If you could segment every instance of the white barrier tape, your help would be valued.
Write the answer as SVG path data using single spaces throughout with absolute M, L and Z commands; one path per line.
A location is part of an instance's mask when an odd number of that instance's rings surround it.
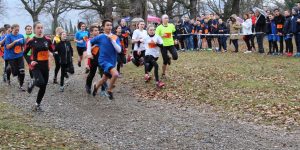
M 177 34 L 177 36 L 181 36 L 192 35 L 196 35 L 211 36 L 229 36 L 234 35 L 238 36 L 253 35 L 265 34 L 266 35 L 276 35 L 278 34 L 266 34 L 262 32 L 257 32 L 259 33 L 245 34 Z M 277 35 L 279 36 L 285 36 L 287 35 Z M 289 35 L 294 35 L 292 34 L 286 34 Z

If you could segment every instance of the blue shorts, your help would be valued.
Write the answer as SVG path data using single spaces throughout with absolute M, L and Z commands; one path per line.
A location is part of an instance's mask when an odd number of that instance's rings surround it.
M 104 74 L 105 75 L 109 78 L 113 77 L 112 76 L 110 72 L 111 69 L 115 68 L 115 65 L 110 64 L 112 63 L 106 62 L 102 62 L 104 63 L 100 63 L 99 68 L 100 66 L 103 70 Z

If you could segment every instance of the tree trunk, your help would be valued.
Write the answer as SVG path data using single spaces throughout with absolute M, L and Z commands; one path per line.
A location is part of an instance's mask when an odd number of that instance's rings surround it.
M 231 12 L 233 14 L 239 15 L 240 11 L 239 8 L 240 10 L 240 0 L 233 0 L 231 8 L 233 8 Z
M 34 23 L 39 21 L 38 16 L 38 14 L 34 13 L 32 14 L 31 14 L 33 22 Z
M 173 8 L 174 0 L 167 0 L 167 3 L 166 14 L 171 17 L 173 16 Z
M 130 16 L 132 16 L 134 18 L 143 18 L 146 22 L 147 18 L 147 0 L 130 0 L 131 5 L 132 4 L 130 8 L 131 12 L 130 10 Z
M 58 21 L 58 15 L 54 15 L 52 16 L 53 18 L 53 33 L 55 36 L 55 29 L 59 26 Z
M 197 16 L 197 0 L 190 0 L 190 17 L 192 18 L 196 18 Z
M 103 18 L 106 19 L 111 19 L 112 20 L 113 19 L 112 15 L 113 9 L 113 1 L 111 0 L 105 0 L 104 5 L 104 14 Z

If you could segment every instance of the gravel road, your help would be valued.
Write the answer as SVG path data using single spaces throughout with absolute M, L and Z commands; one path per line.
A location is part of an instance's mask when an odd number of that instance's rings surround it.
M 15 93 L 19 90 L 12 85 L 17 85 L 15 80 L 10 88 L 1 82 L 1 89 L 11 90 L 8 94 L 0 94 L 1 100 L 8 102 L 26 112 L 32 115 L 37 124 L 44 126 L 50 126 L 78 133 L 86 139 L 98 145 L 102 149 L 205 149 L 279 149 L 300 149 L 300 130 L 290 132 L 272 127 L 265 127 L 235 120 L 225 119 L 216 113 L 212 112 L 209 108 L 192 106 L 181 108 L 179 105 L 161 101 L 149 101 L 136 99 L 127 91 L 131 88 L 127 85 L 118 86 L 115 90 L 115 101 L 110 101 L 106 98 L 102 98 L 98 96 L 95 98 L 89 95 L 84 92 L 84 75 L 77 69 L 77 73 L 71 76 L 68 80 L 67 86 L 64 93 L 59 93 L 59 85 L 53 85 L 51 79 L 43 103 L 44 113 L 32 113 L 31 108 L 35 101 L 37 90 L 35 88 L 32 95 L 25 93 Z M 123 78 L 120 80 L 127 80 Z

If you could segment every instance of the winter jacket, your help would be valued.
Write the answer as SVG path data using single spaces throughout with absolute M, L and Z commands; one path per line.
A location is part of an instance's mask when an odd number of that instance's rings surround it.
M 243 34 L 247 35 L 251 35 L 252 33 L 252 20 L 251 19 L 247 19 L 246 21 L 242 23 L 242 30 Z
M 55 41 L 55 51 L 57 51 L 60 59 L 60 64 L 69 64 L 71 62 L 73 51 L 73 49 L 70 42 L 68 41 L 63 41 L 59 40 L 61 41 L 57 43 Z
M 277 29 L 278 34 L 279 33 L 283 33 L 283 28 L 285 21 L 285 17 L 281 15 L 277 16 L 274 18 L 274 19 Z

